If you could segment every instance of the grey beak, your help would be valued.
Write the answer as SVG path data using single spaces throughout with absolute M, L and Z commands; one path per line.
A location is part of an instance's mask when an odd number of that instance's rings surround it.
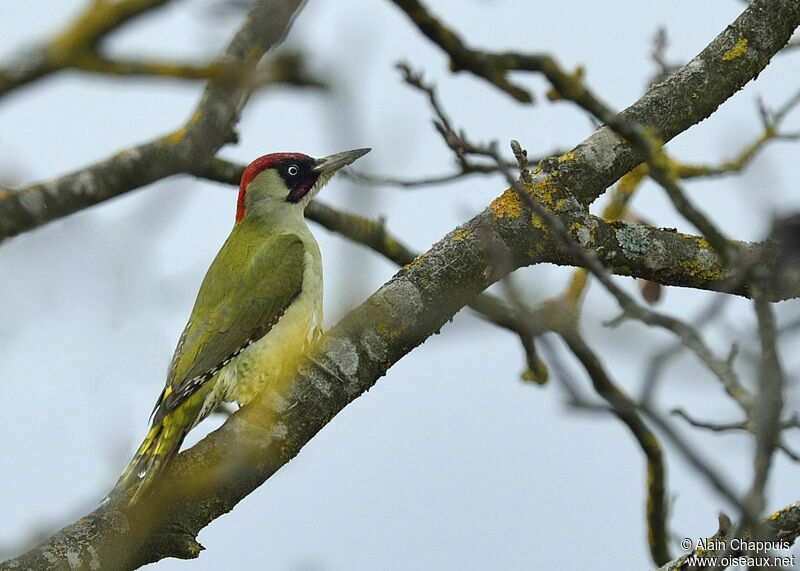
M 324 157 L 315 160 L 314 165 L 312 170 L 322 176 L 332 174 L 341 168 L 350 164 L 367 153 L 372 149 L 368 148 L 362 148 L 338 153 Z

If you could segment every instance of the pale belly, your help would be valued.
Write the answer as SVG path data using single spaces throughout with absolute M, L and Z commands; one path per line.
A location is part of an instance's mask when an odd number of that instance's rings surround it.
M 219 389 L 218 396 L 225 401 L 236 401 L 241 405 L 248 403 L 265 389 L 282 393 L 309 341 L 321 331 L 322 321 L 322 279 L 319 253 L 315 245 L 307 251 L 304 267 L 303 288 L 300 294 L 273 328 L 263 337 L 249 346 L 218 374 L 217 385 Z

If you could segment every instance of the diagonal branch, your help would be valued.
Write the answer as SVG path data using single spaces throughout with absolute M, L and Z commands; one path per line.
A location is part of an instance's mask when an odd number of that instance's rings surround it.
M 755 0 L 749 4 L 742 14 L 710 43 L 702 52 L 664 81 L 651 87 L 639 100 L 619 115 L 622 120 L 615 126 L 638 125 L 663 143 L 709 116 L 725 101 L 764 69 L 772 56 L 785 46 L 798 24 L 799 3 L 777 0 Z M 550 56 L 538 54 L 502 53 L 484 52 L 468 48 L 459 37 L 443 23 L 430 14 L 418 0 L 393 0 L 426 36 L 450 56 L 452 69 L 469 71 L 493 83 L 519 100 L 530 100 L 528 92 L 508 82 L 506 77 L 509 71 L 531 71 L 544 74 L 562 96 L 593 112 L 601 112 L 600 102 L 585 89 L 578 75 L 564 74 Z M 553 189 L 570 189 L 553 198 L 566 199 L 569 193 L 582 204 L 589 205 L 623 174 L 648 158 L 645 150 L 624 140 L 609 127 L 602 127 L 556 164 L 542 163 L 543 170 L 551 176 L 546 180 Z M 592 156 L 602 150 L 606 156 Z
M 495 280 L 518 267 L 540 261 L 539 241 L 548 233 L 522 214 L 511 190 L 480 214 L 448 234 L 426 253 L 398 272 L 392 279 L 321 338 L 301 363 L 290 393 L 280 398 L 265 394 L 230 417 L 222 427 L 179 456 L 147 499 L 136 510 L 124 511 L 115 503 L 103 506 L 56 533 L 39 547 L 2 565 L 0 569 L 44 567 L 69 561 L 74 567 L 133 567 L 168 556 L 195 557 L 199 548 L 195 538 L 200 529 L 232 508 L 297 454 L 302 447 L 345 406 L 371 387 L 391 366 L 443 326 L 453 315 Z M 742 56 L 741 66 L 722 71 L 714 65 L 698 65 L 695 60 L 675 75 L 679 79 L 661 84 L 628 110 L 642 123 L 673 136 L 697 122 L 765 66 L 770 57 L 781 48 L 800 21 L 800 4 L 773 0 L 753 0 L 743 15 L 703 52 L 722 50 L 731 33 L 759 32 L 751 43 L 761 64 L 754 64 L 751 57 Z M 562 160 L 564 174 L 539 173 L 539 183 L 546 177 L 549 190 L 574 204 L 571 192 L 582 201 L 602 193 L 609 184 L 631 169 L 638 153 L 607 129 L 601 129 Z M 705 103 L 675 110 L 670 103 L 687 88 L 683 80 L 694 86 L 698 82 L 711 86 L 703 96 Z M 501 253 L 508 264 L 498 272 L 488 251 Z M 732 82 L 715 76 L 729 72 L 739 78 Z M 787 535 L 796 536 L 797 521 Z
M 451 59 L 451 67 L 454 71 L 463 70 L 468 70 L 485 79 L 518 101 L 524 103 L 531 103 L 534 99 L 528 91 L 511 82 L 507 78 L 507 71 L 495 61 L 491 61 L 482 53 L 468 48 L 458 34 L 435 17 L 417 0 L 392 0 L 396 5 L 405 12 L 422 33 L 448 53 Z

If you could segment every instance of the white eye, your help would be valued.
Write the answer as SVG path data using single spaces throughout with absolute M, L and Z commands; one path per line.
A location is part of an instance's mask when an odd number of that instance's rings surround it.
M 288 167 L 287 172 L 290 176 L 295 176 L 300 173 L 299 172 L 299 167 L 296 165 L 292 165 Z

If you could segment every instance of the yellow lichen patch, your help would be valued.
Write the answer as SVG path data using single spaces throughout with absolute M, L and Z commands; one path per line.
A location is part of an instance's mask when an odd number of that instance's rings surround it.
M 711 247 L 708 241 L 704 238 L 692 235 L 687 233 L 681 232 L 675 232 L 675 234 L 683 239 L 687 240 L 692 240 L 696 243 L 699 248 L 706 250 L 711 250 Z
M 699 238 L 696 238 L 697 245 L 701 248 L 707 250 L 711 250 L 711 246 L 709 242 L 706 239 L 697 237 Z
M 470 233 L 469 230 L 463 230 L 456 232 L 453 236 L 453 242 L 457 242 L 469 237 Z
M 552 205 L 554 198 L 553 189 L 550 183 L 551 179 L 556 175 L 558 171 L 554 171 L 548 175 L 546 179 L 534 185 L 534 191 L 537 198 L 543 205 Z
M 521 204 L 519 198 L 516 193 L 512 188 L 509 188 L 500 196 L 493 200 L 489 207 L 492 212 L 494 221 L 507 216 L 515 218 L 518 217 L 521 209 Z
M 699 278 L 705 281 L 718 281 L 724 279 L 724 274 L 716 267 L 710 267 L 698 260 L 688 260 L 680 262 L 680 268 L 684 271 L 684 275 L 696 278 Z
M 185 125 L 166 135 L 161 138 L 161 141 L 170 145 L 176 145 L 182 141 L 185 137 L 189 128 L 193 127 L 198 122 L 202 116 L 202 112 L 200 110 L 196 110 L 188 120 Z
M 747 49 L 748 40 L 745 38 L 741 38 L 733 47 L 725 52 L 722 57 L 722 61 L 729 61 L 738 58 L 746 53 Z
M 533 382 L 541 386 L 545 385 L 548 381 L 549 373 L 547 366 L 541 361 L 537 360 L 534 365 L 535 365 L 534 369 L 528 368 L 521 375 L 521 380 Z
M 423 260 L 428 256 L 428 252 L 426 252 L 420 255 L 411 262 L 402 267 L 404 268 L 402 269 L 406 269 L 411 267 L 419 263 Z
M 769 521 L 773 521 L 785 513 L 791 511 L 794 507 L 793 505 L 789 505 L 775 512 L 766 518 Z
M 188 121 L 186 125 L 188 127 L 193 125 L 199 121 L 199 120 L 202 116 L 202 111 L 198 109 L 194 111 L 194 112 Z
M 186 127 L 182 127 L 162 137 L 161 141 L 169 145 L 176 145 L 182 141 L 186 134 Z
M 572 160 L 575 158 L 574 152 L 572 151 L 568 151 L 570 152 L 565 153 L 558 157 L 557 161 L 558 163 L 562 163 L 567 161 Z
M 194 541 L 189 541 L 187 546 L 187 550 L 193 557 L 197 557 L 200 552 L 204 549 L 200 544 Z
M 547 231 L 547 228 L 544 222 L 535 214 L 531 214 L 531 223 L 533 227 L 543 230 Z

